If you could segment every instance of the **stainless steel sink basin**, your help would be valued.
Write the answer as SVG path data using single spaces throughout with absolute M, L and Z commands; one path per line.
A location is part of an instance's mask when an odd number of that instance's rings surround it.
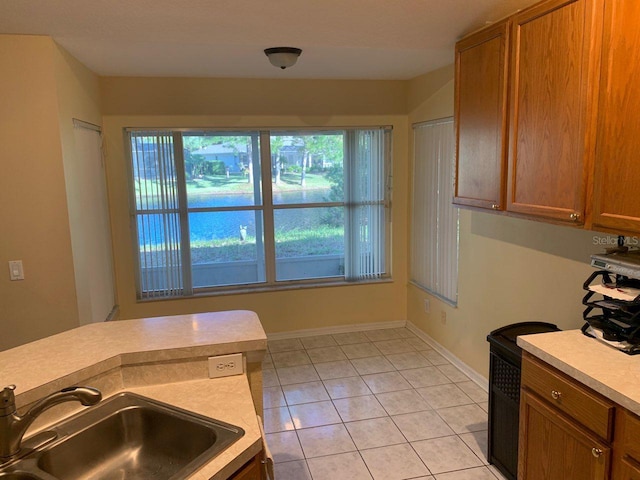
M 7 473 L 0 473 L 0 480 L 27 480 L 31 479 L 52 480 L 178 480 L 183 479 L 245 434 L 241 428 L 201 416 L 130 393 L 122 393 L 56 425 L 51 429 L 58 435 L 56 440 L 4 469 Z

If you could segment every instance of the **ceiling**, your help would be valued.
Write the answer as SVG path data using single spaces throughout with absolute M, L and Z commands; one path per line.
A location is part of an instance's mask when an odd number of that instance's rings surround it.
M 0 33 L 48 35 L 97 74 L 107 76 L 166 76 L 267 78 L 409 79 L 453 62 L 454 41 L 462 35 L 534 2 L 530 0 L 176 0 L 1 0 L 0 5 Z M 295 66 L 283 71 L 270 65 L 263 52 L 266 47 L 291 46 L 302 48 L 304 52 Z

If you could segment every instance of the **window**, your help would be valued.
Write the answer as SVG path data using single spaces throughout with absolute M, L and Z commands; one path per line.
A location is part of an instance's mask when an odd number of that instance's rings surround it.
M 414 159 L 411 248 L 411 280 L 413 284 L 430 292 L 454 306 L 457 302 L 458 256 L 458 209 L 453 206 L 454 139 L 453 124 L 451 118 L 414 125 Z
M 132 186 L 131 216 L 135 239 L 138 299 L 186 296 L 203 291 L 341 281 L 365 281 L 388 276 L 390 169 L 390 129 L 376 128 L 323 131 L 216 131 L 128 130 Z

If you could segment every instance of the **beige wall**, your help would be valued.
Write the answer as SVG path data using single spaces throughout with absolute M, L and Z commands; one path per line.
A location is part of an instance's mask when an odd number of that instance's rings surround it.
M 35 36 L 0 35 L 0 91 L 5 92 L 0 107 L 0 163 L 3 173 L 0 177 L 0 223 L 3 227 L 0 237 L 0 265 L 7 265 L 7 261 L 20 259 L 24 262 L 25 280 L 10 282 L 7 273 L 0 274 L 0 323 L 2 327 L 0 350 L 8 348 L 78 326 L 83 313 L 80 305 L 87 302 L 78 293 L 87 282 L 87 276 L 76 277 L 76 273 L 83 270 L 83 259 L 76 253 L 84 248 L 83 242 L 73 242 L 74 234 L 85 227 L 75 213 L 88 206 L 77 201 L 78 194 L 85 186 L 78 174 L 80 159 L 76 157 L 72 117 L 99 124 L 101 120 L 97 77 L 47 37 Z
M 78 325 L 73 267 L 59 126 L 54 57 L 55 43 L 48 37 L 0 35 L 0 90 L 2 97 L 0 104 L 0 162 L 2 170 L 0 177 L 0 288 L 0 350 L 71 328 Z M 24 263 L 25 281 L 9 282 L 7 261 L 19 259 Z
M 58 100 L 59 131 L 62 142 L 63 161 L 76 290 L 78 317 L 80 325 L 96 321 L 104 321 L 114 305 L 111 247 L 111 238 L 104 171 L 99 152 L 87 149 L 87 139 L 78 135 L 96 135 L 95 142 L 99 142 L 98 134 L 80 131 L 73 126 L 73 118 L 99 126 L 102 122 L 100 91 L 98 77 L 58 45 L 54 44 L 53 54 Z M 78 137 L 82 140 L 78 145 Z
M 202 79 L 133 79 L 103 78 L 102 82 L 105 113 L 103 121 L 106 144 L 118 296 L 122 318 L 232 309 L 249 309 L 257 312 L 267 332 L 276 332 L 360 323 L 406 319 L 406 242 L 407 178 L 407 155 L 406 82 L 295 81 Z M 285 127 L 370 126 L 391 124 L 394 129 L 394 152 L 393 243 L 400 246 L 392 250 L 393 281 L 374 285 L 359 285 L 192 298 L 179 300 L 137 303 L 135 297 L 133 241 L 129 227 L 128 202 L 128 182 L 123 137 L 124 127 Z
M 489 345 L 486 341 L 487 334 L 495 328 L 520 321 L 544 321 L 554 323 L 564 329 L 581 327 L 582 297 L 581 285 L 592 270 L 588 265 L 589 255 L 602 248 L 594 244 L 593 238 L 601 234 L 531 221 L 460 209 L 459 289 L 458 305 L 455 309 L 411 284 L 408 288 L 407 319 L 418 326 L 467 364 L 487 377 Z M 448 67 L 410 81 L 409 96 L 409 123 L 413 123 L 453 115 L 453 67 Z M 429 297 L 431 304 L 431 313 L 425 313 L 424 302 Z
M 81 184 L 75 176 L 71 116 L 102 125 L 105 133 L 117 293 L 123 318 L 242 308 L 258 312 L 268 333 L 348 324 L 409 319 L 477 371 L 487 374 L 488 346 L 484 337 L 494 328 L 517 321 L 540 320 L 554 322 L 566 329 L 580 326 L 581 283 L 591 270 L 587 264 L 588 255 L 597 249 L 589 232 L 461 209 L 459 307 L 452 308 L 407 283 L 411 138 L 410 123 L 449 116 L 453 114 L 453 70 L 450 66 L 409 81 L 300 81 L 150 78 L 97 78 L 46 37 L 0 35 L 0 91 L 9 92 L 0 103 L 0 160 L 5 174 L 0 177 L 0 267 L 15 258 L 24 260 L 26 281 L 9 282 L 7 273 L 0 276 L 1 349 L 77 326 L 83 298 L 77 298 L 75 283 L 82 281 L 83 275 L 77 249 L 75 269 L 72 234 L 78 206 L 75 193 Z M 135 297 L 132 238 L 129 230 L 127 178 L 123 138 L 124 127 L 278 127 L 380 125 L 394 126 L 393 281 L 387 283 L 194 298 L 182 300 L 137 303 Z M 424 313 L 424 298 L 431 298 L 431 313 Z M 100 96 L 105 116 L 100 119 Z
M 180 78 L 116 77 L 101 77 L 103 109 L 104 115 L 206 115 L 224 115 L 236 120 L 243 115 L 289 115 L 302 118 L 312 126 L 321 125 L 340 115 L 368 115 L 391 114 L 406 115 L 406 97 L 407 81 L 309 80 Z

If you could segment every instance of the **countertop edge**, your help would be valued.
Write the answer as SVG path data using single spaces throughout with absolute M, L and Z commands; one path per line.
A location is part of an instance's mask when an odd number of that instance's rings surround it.
M 189 476 L 188 480 L 222 480 L 227 478 L 262 450 L 262 439 L 246 375 L 239 375 L 214 379 L 198 380 L 140 387 L 127 387 L 122 390 L 139 394 L 202 415 L 236 425 L 246 430 L 244 436 Z M 201 396 L 205 396 L 206 400 L 202 400 Z M 197 396 L 193 392 L 201 394 Z
M 17 347 L 0 352 L 0 385 L 16 384 L 22 394 L 37 390 L 62 378 L 78 378 L 94 376 L 110 369 L 129 365 L 188 359 L 230 353 L 267 350 L 267 339 L 256 313 L 247 311 L 231 311 L 127 320 L 86 325 Z
M 516 343 L 524 350 L 639 416 L 640 414 L 640 356 L 629 356 L 582 334 L 581 330 L 572 330 L 519 336 Z

